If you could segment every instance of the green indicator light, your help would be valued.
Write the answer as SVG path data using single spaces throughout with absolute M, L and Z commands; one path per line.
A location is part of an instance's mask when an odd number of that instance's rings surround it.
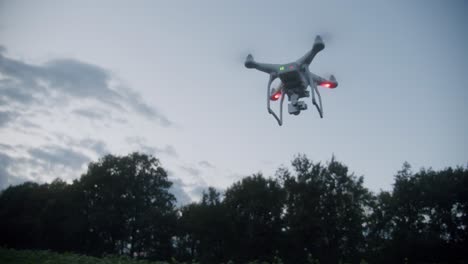
M 282 71 L 283 69 L 284 71 L 284 66 L 281 66 L 279 69 Z

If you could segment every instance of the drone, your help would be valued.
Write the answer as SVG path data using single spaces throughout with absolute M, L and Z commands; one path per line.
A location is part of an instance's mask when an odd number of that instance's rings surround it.
M 312 102 L 315 106 L 321 118 L 323 118 L 323 108 L 320 94 L 317 86 L 320 86 L 333 89 L 337 87 L 338 83 L 333 75 L 327 79 L 314 74 L 309 70 L 309 66 L 316 54 L 325 48 L 322 38 L 318 35 L 315 39 L 312 49 L 296 61 L 284 64 L 269 64 L 256 62 L 251 54 L 248 55 L 244 64 L 246 68 L 253 68 L 266 73 L 270 75 L 267 90 L 267 105 L 268 113 L 272 114 L 280 126 L 283 124 L 283 103 L 286 94 L 288 97 L 288 110 L 289 114 L 299 115 L 302 110 L 307 110 L 307 103 L 298 99 L 309 97 L 310 93 L 307 89 L 310 85 L 312 94 Z M 276 101 L 280 99 L 280 113 L 279 117 L 270 107 L 270 101 Z M 280 83 L 277 88 L 271 88 L 271 85 L 276 78 L 280 79 Z M 318 97 L 318 104 L 316 98 L 316 97 Z

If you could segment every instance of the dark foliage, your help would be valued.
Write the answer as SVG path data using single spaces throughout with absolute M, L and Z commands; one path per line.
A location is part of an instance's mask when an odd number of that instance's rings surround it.
M 360 263 L 364 260 L 369 263 L 468 263 L 466 251 L 468 245 L 468 168 L 449 168 L 439 171 L 424 168 L 415 174 L 406 162 L 396 176 L 393 190 L 373 194 L 363 186 L 363 178 L 350 173 L 347 167 L 333 158 L 325 164 L 315 163 L 301 155 L 292 160 L 292 170 L 279 168 L 274 179 L 255 174 L 233 184 L 223 195 L 213 188 L 207 189 L 200 201 L 175 209 L 175 197 L 168 191 L 172 183 L 156 158 L 137 153 L 124 156 L 108 155 L 89 165 L 87 172 L 71 184 L 56 180 L 49 184 L 26 183 L 3 190 L 0 195 L 0 246 L 21 249 L 42 249 L 64 252 L 68 251 L 97 256 L 110 254 L 144 259 L 207 263 L 244 263 L 255 260 L 271 263 Z

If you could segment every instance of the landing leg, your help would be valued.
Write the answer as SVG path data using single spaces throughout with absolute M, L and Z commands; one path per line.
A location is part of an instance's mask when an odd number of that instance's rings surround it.
M 267 88 L 267 107 L 268 113 L 272 114 L 277 121 L 280 127 L 282 125 L 283 111 L 283 105 L 285 94 L 283 88 L 281 91 L 280 111 L 280 117 L 277 116 L 275 112 L 271 109 L 270 104 L 271 98 L 271 85 L 273 81 L 277 78 L 276 75 L 272 74 L 270 74 L 270 77 Z

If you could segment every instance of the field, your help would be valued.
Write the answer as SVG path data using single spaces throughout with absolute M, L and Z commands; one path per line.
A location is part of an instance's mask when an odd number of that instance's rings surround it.
M 70 253 L 65 253 L 61 254 L 48 251 L 32 250 L 17 250 L 0 248 L 0 263 L 3 264 L 168 264 L 165 262 L 151 262 L 120 257 L 111 256 L 100 258 L 86 256 Z

